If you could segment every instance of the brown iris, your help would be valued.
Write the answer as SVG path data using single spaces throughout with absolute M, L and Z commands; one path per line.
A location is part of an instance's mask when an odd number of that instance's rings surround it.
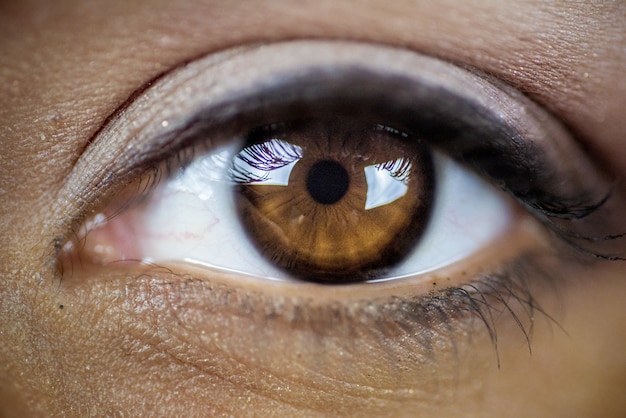
M 267 126 L 251 133 L 246 144 L 233 160 L 232 177 L 238 183 L 236 197 L 239 214 L 250 237 L 260 252 L 270 261 L 298 278 L 327 283 L 342 283 L 376 278 L 402 259 L 418 240 L 427 222 L 433 199 L 434 177 L 431 155 L 427 147 L 418 140 L 387 126 L 370 124 L 357 120 L 326 119 Z

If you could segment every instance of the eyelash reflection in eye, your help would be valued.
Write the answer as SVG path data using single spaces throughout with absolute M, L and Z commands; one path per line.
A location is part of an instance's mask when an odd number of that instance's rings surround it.
M 573 143 L 569 134 L 548 114 L 517 92 L 485 76 L 406 51 L 348 43 L 330 48 L 322 42 L 295 42 L 229 51 L 189 65 L 158 82 L 110 121 L 85 155 L 86 160 L 100 164 L 101 170 L 76 169 L 95 194 L 117 195 L 123 189 L 131 192 L 124 204 L 110 207 L 111 218 L 146 199 L 156 184 L 179 168 L 189 166 L 194 158 L 221 148 L 234 138 L 246 138 L 252 129 L 277 123 L 326 119 L 366 121 L 369 126 L 380 124 L 386 129 L 420 139 L 499 186 L 560 236 L 593 253 L 615 253 L 615 240 L 602 239 L 616 232 L 615 217 L 606 215 L 624 202 L 612 196 L 605 200 L 613 185 Z M 532 310 L 533 299 L 524 291 L 513 293 L 511 288 L 526 289 L 525 280 L 514 275 L 497 274 L 497 282 L 479 278 L 471 285 L 476 292 L 468 290 L 470 305 L 487 305 L 484 293 L 491 293 L 495 300 L 514 298 Z M 92 206 L 81 207 L 83 218 L 106 205 L 107 201 L 94 199 Z M 255 165 L 262 166 L 263 159 L 253 153 L 246 158 Z M 285 162 L 297 155 L 296 148 L 290 147 Z M 76 192 L 67 201 L 83 201 Z M 458 311 L 450 304 L 448 315 Z M 433 304 L 424 299 L 424 309 Z M 87 236 L 96 237 L 94 229 Z M 238 172 L 245 179 L 247 173 Z

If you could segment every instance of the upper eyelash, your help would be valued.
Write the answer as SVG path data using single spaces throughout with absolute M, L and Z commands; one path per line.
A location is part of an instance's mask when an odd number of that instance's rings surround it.
M 598 201 L 593 200 L 597 192 L 586 191 L 574 197 L 564 196 L 559 196 L 536 189 L 531 193 L 527 192 L 519 193 L 509 187 L 502 187 L 516 196 L 526 207 L 541 217 L 552 228 L 560 235 L 573 237 L 577 239 L 594 240 L 594 238 L 583 234 L 578 234 L 569 230 L 565 227 L 559 227 L 552 219 L 569 221 L 588 217 L 602 209 L 606 201 L 610 198 L 612 194 L 607 194 Z M 207 136 L 204 118 L 207 114 L 203 113 L 196 115 L 179 133 L 173 131 L 173 135 L 188 138 L 182 142 L 185 158 L 175 157 L 179 161 L 190 162 L 192 158 L 187 147 L 191 144 L 196 144 L 200 142 L 202 146 L 207 146 L 199 139 Z M 245 160 L 252 166 L 261 170 L 273 169 L 288 163 L 291 161 L 282 161 L 272 149 L 262 149 L 264 144 L 260 144 L 255 147 L 254 153 L 249 155 Z M 462 162 L 470 166 L 496 183 L 500 183 L 500 178 L 492 173 L 485 173 L 480 166 L 486 161 L 485 157 L 476 154 L 469 156 L 472 152 L 470 148 L 452 155 Z M 502 162 L 510 152 L 502 150 L 496 156 L 486 157 L 491 161 L 497 160 Z M 445 153 L 450 153 L 450 146 L 440 142 L 433 145 L 437 147 L 443 147 Z M 525 152 L 536 155 L 541 151 L 528 148 Z M 622 234 L 607 235 L 612 239 L 622 237 Z M 244 179 L 249 178 L 249 173 L 240 173 Z M 168 164 L 167 174 L 171 173 L 172 169 Z M 514 164 L 520 164 L 518 156 Z M 214 126 L 210 131 L 218 129 Z M 543 183 L 535 179 L 535 183 Z M 403 169 L 397 174 L 402 175 Z
M 469 166 L 513 195 L 544 222 L 547 226 L 564 239 L 574 239 L 573 247 L 582 249 L 595 257 L 617 259 L 622 258 L 603 253 L 574 242 L 578 240 L 593 242 L 616 240 L 623 237 L 623 232 L 613 230 L 597 239 L 593 234 L 576 231 L 576 224 L 570 221 L 592 218 L 592 214 L 598 219 L 607 217 L 603 213 L 609 200 L 620 208 L 626 208 L 624 197 L 601 189 L 614 186 L 614 181 L 608 180 L 591 185 L 585 189 L 577 189 L 575 193 L 559 195 L 553 192 L 547 191 L 547 187 L 555 187 L 563 181 L 561 175 L 556 174 L 552 167 L 547 167 L 547 161 L 540 162 L 543 157 L 541 149 L 524 143 L 524 138 L 513 128 L 509 133 L 499 133 L 511 143 L 486 144 L 469 140 L 461 144 L 460 148 L 456 148 L 458 144 L 436 141 L 431 145 L 440 148 L 460 162 Z M 440 125 L 428 127 L 435 136 L 441 138 L 436 132 L 446 130 Z M 531 188 L 519 187 L 519 180 L 525 184 L 533 184 Z M 333 112 L 342 113 L 342 107 L 333 107 Z M 495 122 L 494 129 L 499 130 L 504 127 Z M 587 173 L 592 177 L 598 174 L 600 170 Z M 523 173 L 519 172 L 521 167 L 531 167 Z M 558 166 L 559 161 L 549 161 L 554 166 Z M 372 107 L 380 111 L 381 103 Z M 495 163 L 495 169 L 484 168 Z M 346 108 L 351 108 L 349 100 L 343 97 L 347 101 Z M 367 85 L 364 79 L 356 84 Z M 203 116 L 198 115 L 201 126 Z M 403 127 L 407 132 L 412 129 Z M 360 74 L 367 79 L 368 75 Z M 430 135 L 427 129 L 426 138 Z M 612 208 L 613 213 L 619 212 Z

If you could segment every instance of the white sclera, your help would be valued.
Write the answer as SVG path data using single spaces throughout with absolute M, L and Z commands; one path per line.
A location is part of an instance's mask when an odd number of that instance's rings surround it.
M 460 261 L 487 246 L 509 228 L 513 219 L 513 210 L 505 197 L 475 174 L 451 159 L 435 152 L 436 185 L 435 192 L 435 200 L 428 225 L 417 245 L 404 261 L 395 267 L 390 273 L 388 278 L 383 278 L 373 281 L 381 281 L 431 272 Z
M 137 239 L 142 258 L 156 262 L 184 261 L 262 278 L 281 280 L 289 279 L 288 273 L 275 267 L 258 253 L 239 220 L 233 197 L 233 182 L 229 176 L 230 162 L 239 150 L 239 144 L 232 144 L 197 159 L 173 178 L 160 185 L 141 208 L 142 214 L 135 222 L 140 222 Z M 465 168 L 445 156 L 435 153 L 436 182 L 434 205 L 427 228 L 415 247 L 402 262 L 392 268 L 387 275 L 374 281 L 388 280 L 430 272 L 459 261 L 487 246 L 508 229 L 513 217 L 513 210 L 502 194 Z

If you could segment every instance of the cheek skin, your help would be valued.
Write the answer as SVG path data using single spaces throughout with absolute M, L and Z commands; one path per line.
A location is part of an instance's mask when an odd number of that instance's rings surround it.
M 494 411 L 506 411 L 506 402 L 513 399 L 518 408 L 510 408 L 520 416 L 593 416 L 622 417 L 626 411 L 626 405 L 623 394 L 626 388 L 626 359 L 622 353 L 626 342 L 626 329 L 623 325 L 623 296 L 626 286 L 623 279 L 626 269 L 622 263 L 600 263 L 594 268 L 573 270 L 567 273 L 567 285 L 559 288 L 559 295 L 553 306 L 546 307 L 546 311 L 555 318 L 556 322 L 546 327 L 536 326 L 532 339 L 532 356 L 525 356 L 520 352 L 525 347 L 507 347 L 506 354 L 509 358 L 502 357 L 502 370 L 485 386 L 485 406 Z M 501 412 L 486 416 L 501 416 L 510 414 Z
M 426 416 L 456 416 L 473 412 L 480 416 L 504 416 L 515 410 L 520 416 L 620 416 L 620 400 L 624 387 L 622 348 L 626 338 L 613 309 L 622 302 L 617 289 L 626 290 L 621 278 L 626 272 L 622 265 L 600 265 L 588 271 L 566 272 L 571 286 L 559 286 L 559 296 L 536 295 L 543 308 L 555 318 L 559 327 L 538 313 L 534 325 L 531 356 L 522 334 L 511 320 L 498 322 L 498 350 L 501 366 L 498 370 L 494 349 L 485 332 L 455 335 L 455 353 L 450 352 L 447 339 L 435 339 L 435 358 L 419 357 L 410 343 L 379 339 L 376 334 L 355 328 L 349 340 L 339 320 L 334 329 L 326 330 L 324 338 L 294 323 L 268 319 L 264 312 L 242 312 L 223 303 L 207 303 L 192 281 L 182 285 L 161 274 L 139 277 L 131 284 L 117 273 L 97 277 L 99 285 L 79 288 L 60 293 L 41 287 L 35 308 L 29 312 L 27 327 L 19 319 L 2 333 L 20 347 L 8 362 L 17 365 L 6 374 L 16 392 L 2 394 L 8 405 L 30 404 L 30 409 L 61 414 L 81 406 L 104 416 L 120 411 L 136 414 L 238 413 L 293 415 L 324 413 L 336 415 L 411 415 L 418 410 Z M 594 277 L 598 284 L 591 289 L 584 285 L 586 277 Z M 241 304 L 235 291 L 220 296 Z M 606 320 L 601 326 L 594 320 L 598 315 Z M 207 305 L 216 307 L 207 313 Z

